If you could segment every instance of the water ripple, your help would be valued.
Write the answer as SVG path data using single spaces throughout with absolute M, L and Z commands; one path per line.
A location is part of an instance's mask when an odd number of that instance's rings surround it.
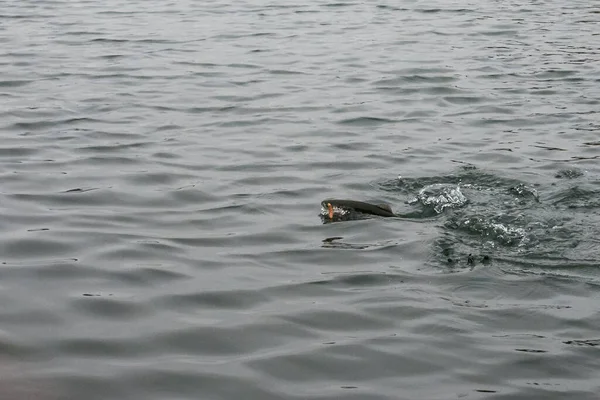
M 217 2 L 9 1 L 2 2 L 0 39 L 2 143 L 0 147 L 0 301 L 0 398 L 183 399 L 207 398 L 296 399 L 597 398 L 597 372 L 600 210 L 597 37 L 598 9 L 586 2 L 518 4 L 492 1 L 474 4 L 319 1 L 315 3 Z M 321 199 L 338 197 L 390 204 L 398 216 L 322 224 L 319 213 Z

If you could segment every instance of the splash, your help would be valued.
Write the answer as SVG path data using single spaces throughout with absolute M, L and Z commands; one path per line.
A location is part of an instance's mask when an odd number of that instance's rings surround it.
M 409 202 L 409 204 L 413 204 L 419 202 L 425 206 L 430 207 L 438 214 L 442 213 L 446 208 L 458 208 L 467 204 L 468 200 L 461 191 L 459 185 L 445 184 L 440 183 L 426 186 L 420 190 L 416 198 Z

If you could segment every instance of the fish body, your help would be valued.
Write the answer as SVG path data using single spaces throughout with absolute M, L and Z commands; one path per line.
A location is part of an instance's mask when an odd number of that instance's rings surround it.
M 385 204 L 374 204 L 355 200 L 335 199 L 326 199 L 321 202 L 322 207 L 327 211 L 329 217 L 332 221 L 337 209 L 347 213 L 359 213 L 384 217 L 392 217 L 396 216 L 389 205 Z

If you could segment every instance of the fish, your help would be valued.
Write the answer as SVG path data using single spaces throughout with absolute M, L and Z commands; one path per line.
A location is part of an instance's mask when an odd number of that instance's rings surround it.
M 385 204 L 374 204 L 361 201 L 340 199 L 326 199 L 321 202 L 321 206 L 325 209 L 330 220 L 333 220 L 337 209 L 340 210 L 344 213 L 359 213 L 384 217 L 396 217 L 389 205 Z

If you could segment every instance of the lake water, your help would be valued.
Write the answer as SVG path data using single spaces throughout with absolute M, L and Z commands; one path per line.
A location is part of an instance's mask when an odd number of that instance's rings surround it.
M 5 399 L 520 399 L 599 399 L 600 385 L 600 6 L 590 1 L 311 1 L 87 1 L 1 0 L 0 5 L 0 301 L 0 398 Z M 388 203 L 400 217 L 322 223 L 320 202 L 329 197 Z

